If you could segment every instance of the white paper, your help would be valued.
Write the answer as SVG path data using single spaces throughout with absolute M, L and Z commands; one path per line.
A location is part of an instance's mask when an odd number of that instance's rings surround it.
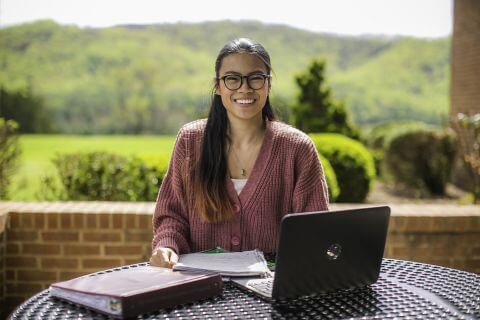
M 174 265 L 173 270 L 179 271 L 184 270 L 211 271 L 219 273 L 223 276 L 251 276 L 258 275 L 265 276 L 269 274 L 269 270 L 265 259 L 262 252 L 255 250 L 250 251 L 219 253 L 196 253 L 180 255 L 178 263 Z

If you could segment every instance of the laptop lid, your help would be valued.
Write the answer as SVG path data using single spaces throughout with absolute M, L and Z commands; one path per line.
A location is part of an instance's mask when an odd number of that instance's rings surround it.
M 383 256 L 390 214 L 390 208 L 385 206 L 343 210 L 289 214 L 283 217 L 281 223 L 272 295 L 273 299 L 281 299 L 337 290 L 359 287 L 371 284 L 377 281 Z

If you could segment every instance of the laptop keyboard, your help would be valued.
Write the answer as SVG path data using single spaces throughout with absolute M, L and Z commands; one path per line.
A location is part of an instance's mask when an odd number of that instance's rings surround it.
M 252 280 L 248 282 L 247 286 L 258 292 L 260 292 L 267 296 L 271 296 L 272 292 L 273 284 L 273 278 L 268 278 L 264 279 Z

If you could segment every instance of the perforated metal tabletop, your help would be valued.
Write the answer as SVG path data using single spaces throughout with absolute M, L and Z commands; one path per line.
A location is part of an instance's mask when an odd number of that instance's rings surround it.
M 263 319 L 267 318 L 278 319 L 480 319 L 480 275 L 432 265 L 399 260 L 384 259 L 379 280 L 373 285 L 365 288 L 341 291 L 294 300 L 287 303 L 269 303 L 227 282 L 223 294 L 213 298 L 141 315 L 135 319 Z M 47 289 L 26 301 L 12 313 L 11 319 L 107 319 L 110 318 L 85 308 L 50 297 Z M 122 267 L 132 268 L 143 264 Z M 121 270 L 121 267 L 110 270 Z

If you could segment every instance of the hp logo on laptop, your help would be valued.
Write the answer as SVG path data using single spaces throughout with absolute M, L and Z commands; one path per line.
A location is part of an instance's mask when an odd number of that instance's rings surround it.
M 333 243 L 335 244 L 329 245 L 331 246 L 327 249 L 326 256 L 327 254 L 327 259 L 331 260 L 335 260 L 339 258 L 340 254 L 341 254 L 342 248 L 339 244 Z

